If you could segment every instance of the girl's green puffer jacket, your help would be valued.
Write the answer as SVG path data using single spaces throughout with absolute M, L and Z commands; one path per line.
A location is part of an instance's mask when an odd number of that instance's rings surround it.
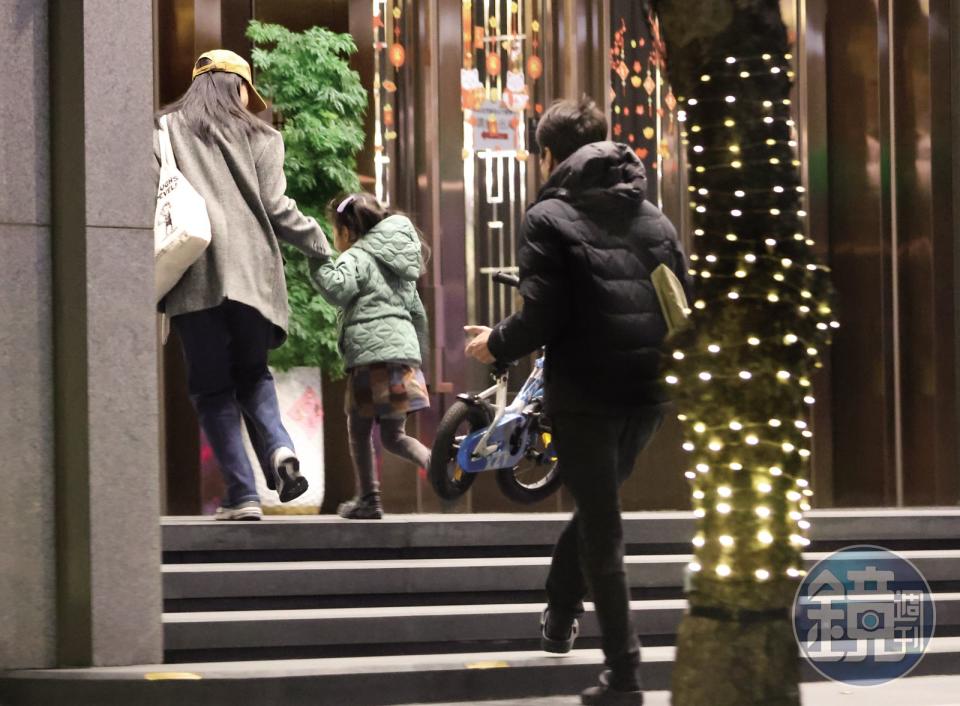
M 429 341 L 427 316 L 416 288 L 423 267 L 421 242 L 415 227 L 407 217 L 396 215 L 383 220 L 335 260 L 326 260 L 314 274 L 314 282 L 323 297 L 341 310 L 339 344 L 348 369 L 375 363 L 400 362 L 421 366 L 426 366 Z

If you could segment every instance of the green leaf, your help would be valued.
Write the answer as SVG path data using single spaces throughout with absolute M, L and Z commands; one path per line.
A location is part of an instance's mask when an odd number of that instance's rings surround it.
M 358 73 L 350 68 L 349 57 L 358 50 L 353 37 L 316 27 L 300 33 L 291 32 L 282 26 L 252 21 L 246 34 L 256 45 L 252 53 L 258 87 L 284 118 L 283 134 L 286 147 L 285 171 L 288 181 L 288 195 L 296 201 L 303 212 L 318 218 L 329 237 L 330 229 L 324 215 L 327 204 L 340 193 L 359 190 L 355 161 L 365 142 L 364 119 L 368 103 L 368 96 Z M 283 245 L 288 292 L 291 309 L 287 343 L 271 355 L 271 365 L 282 370 L 297 366 L 318 366 L 334 378 L 344 375 L 344 364 L 338 350 L 337 311 L 316 293 L 310 278 L 308 258 L 291 247 Z

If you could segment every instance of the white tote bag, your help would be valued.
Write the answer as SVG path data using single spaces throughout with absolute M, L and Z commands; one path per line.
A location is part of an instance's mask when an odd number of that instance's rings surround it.
M 179 281 L 187 270 L 203 253 L 211 242 L 211 226 L 204 199 L 177 168 L 169 134 L 168 115 L 160 118 L 159 139 L 161 158 L 160 178 L 155 219 L 155 279 L 157 299 L 162 299 Z

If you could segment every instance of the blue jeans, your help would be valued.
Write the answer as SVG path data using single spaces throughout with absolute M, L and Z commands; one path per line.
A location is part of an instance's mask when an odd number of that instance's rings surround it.
M 660 427 L 664 414 L 661 408 L 653 407 L 616 417 L 562 413 L 552 414 L 553 438 L 559 459 L 562 481 L 576 501 L 576 510 L 556 545 L 546 587 L 550 612 L 561 620 L 580 616 L 584 610 L 582 602 L 589 592 L 593 596 L 597 619 L 600 625 L 606 664 L 613 672 L 613 687 L 625 690 L 639 688 L 640 646 L 630 618 L 630 595 L 624 567 L 624 540 L 618 489 L 632 472 L 638 456 Z
M 188 389 L 202 428 L 221 467 L 228 494 L 223 504 L 231 507 L 247 501 L 259 501 L 253 469 L 243 445 L 241 424 L 245 423 L 264 474 L 271 472 L 268 467 L 272 454 L 281 447 L 294 448 L 292 440 L 283 425 L 273 378 L 268 368 L 268 354 L 274 338 L 273 324 L 252 307 L 228 300 L 214 308 L 173 317 L 171 323 L 181 341 L 188 370 Z

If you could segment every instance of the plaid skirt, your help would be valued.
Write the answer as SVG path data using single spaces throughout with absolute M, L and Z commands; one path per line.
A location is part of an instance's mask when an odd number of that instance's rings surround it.
M 394 417 L 429 408 L 430 404 L 424 376 L 420 368 L 400 363 L 378 363 L 351 369 L 348 373 L 345 403 L 345 413 L 356 414 L 364 418 Z

